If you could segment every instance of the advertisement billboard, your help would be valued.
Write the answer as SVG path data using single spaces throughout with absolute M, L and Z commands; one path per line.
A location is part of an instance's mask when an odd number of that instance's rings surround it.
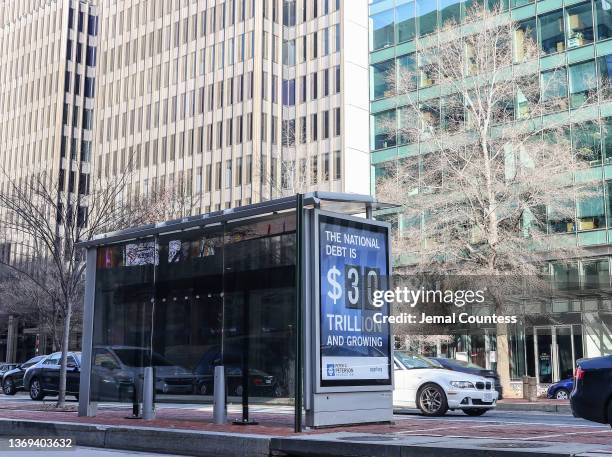
M 371 386 L 391 384 L 391 350 L 390 325 L 374 318 L 375 314 L 389 316 L 389 304 L 375 307 L 372 298 L 373 291 L 385 288 L 389 272 L 388 226 L 354 218 L 348 219 L 319 214 L 319 270 L 320 380 L 321 387 L 347 386 Z

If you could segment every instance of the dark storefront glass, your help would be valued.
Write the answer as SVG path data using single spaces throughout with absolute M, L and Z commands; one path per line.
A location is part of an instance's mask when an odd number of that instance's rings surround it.
M 98 248 L 92 370 L 91 401 L 109 401 L 132 402 L 146 366 L 154 366 L 156 401 L 186 399 L 190 402 L 212 402 L 215 366 L 224 364 L 229 401 L 239 402 L 243 392 L 243 380 L 248 387 L 249 403 L 265 397 L 288 397 L 293 395 L 295 348 L 295 215 L 291 213 L 253 220 L 169 233 L 153 238 Z

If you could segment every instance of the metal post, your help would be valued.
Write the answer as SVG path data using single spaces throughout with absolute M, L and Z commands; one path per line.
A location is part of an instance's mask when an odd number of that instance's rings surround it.
M 302 279 L 303 241 L 304 224 L 303 194 L 298 193 L 296 197 L 296 263 L 295 270 L 296 274 L 295 283 L 295 293 L 296 315 L 295 313 L 296 329 L 296 344 L 295 383 L 295 407 L 294 430 L 297 434 L 302 431 L 302 367 L 303 363 L 302 358 L 302 338 L 303 334 L 302 323 L 303 298 Z
M 78 415 L 82 417 L 91 417 L 96 415 L 97 409 L 97 404 L 91 401 L 91 376 L 92 362 L 94 319 L 96 268 L 97 247 L 87 248 L 86 261 L 86 275 L 84 304 L 82 330 L 82 346 L 80 379 L 79 390 L 79 400 Z
M 227 415 L 225 388 L 224 366 L 220 366 L 215 366 L 214 373 L 214 393 L 213 412 L 214 424 L 222 424 L 226 423 Z
M 155 383 L 153 367 L 145 367 L 144 370 L 143 393 L 143 399 L 142 418 L 145 420 L 152 420 L 155 418 L 154 397 Z
M 248 290 L 244 290 L 243 297 L 243 324 L 245 331 L 243 332 L 242 355 L 241 371 L 242 377 L 242 418 L 234 420 L 233 425 L 256 425 L 257 421 L 249 419 L 249 362 L 250 344 L 249 340 L 250 320 L 250 294 Z

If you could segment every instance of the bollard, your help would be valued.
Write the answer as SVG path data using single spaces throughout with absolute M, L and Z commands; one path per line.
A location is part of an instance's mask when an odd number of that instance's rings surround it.
M 145 420 L 153 420 L 155 417 L 154 398 L 155 383 L 153 367 L 144 367 L 143 393 L 143 397 L 142 418 Z
M 214 373 L 214 391 L 213 412 L 214 424 L 222 424 L 226 423 L 227 417 L 227 413 L 225 389 L 224 366 L 215 366 Z

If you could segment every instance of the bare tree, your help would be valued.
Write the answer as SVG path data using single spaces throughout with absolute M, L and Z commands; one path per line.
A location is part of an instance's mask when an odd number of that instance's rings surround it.
M 599 195 L 585 170 L 598 152 L 588 148 L 572 147 L 567 134 L 567 126 L 574 121 L 584 124 L 579 109 L 569 112 L 568 103 L 575 109 L 606 93 L 594 80 L 583 80 L 585 91 L 567 100 L 564 67 L 540 76 L 537 63 L 538 46 L 530 37 L 532 32 L 500 14 L 499 10 L 476 7 L 468 13 L 464 26 L 449 22 L 427 41 L 416 61 L 402 60 L 388 73 L 387 84 L 392 93 L 401 95 L 406 104 L 397 110 L 397 115 L 380 121 L 378 134 L 407 143 L 421 143 L 421 153 L 415 157 L 399 159 L 389 164 L 377 186 L 379 199 L 400 203 L 404 230 L 395 238 L 396 252 L 408 259 L 402 270 L 469 275 L 490 278 L 491 291 L 496 289 L 495 277 L 538 278 L 544 258 L 563 259 L 577 254 L 549 237 L 547 228 L 552 225 L 572 231 L 580 217 L 574 203 Z M 509 389 L 508 324 L 497 324 L 497 368 L 504 388 Z M 508 305 L 501 290 L 493 299 L 496 313 L 504 314 Z M 416 95 L 416 87 L 427 88 Z
M 30 296 L 21 296 L 20 302 L 30 298 L 39 304 L 38 310 L 52 327 L 59 321 L 61 326 L 60 348 L 62 352 L 57 407 L 63 407 L 65 400 L 67 357 L 71 327 L 82 300 L 85 266 L 82 250 L 77 243 L 92 239 L 96 234 L 157 221 L 170 212 L 184 209 L 177 196 L 183 194 L 173 189 L 161 189 L 154 198 L 139 198 L 136 192 L 133 197 L 127 195 L 133 175 L 133 167 L 128 166 L 125 172 L 107 179 L 100 178 L 91 188 L 87 178 L 89 174 L 79 183 L 70 182 L 69 192 L 65 192 L 64 181 L 44 171 L 24 177 L 17 178 L 4 171 L 3 176 L 5 183 L 0 192 L 0 222 L 5 232 L 4 237 L 14 244 L 21 245 L 24 253 L 19 259 L 0 259 L 0 263 L 13 272 Z

